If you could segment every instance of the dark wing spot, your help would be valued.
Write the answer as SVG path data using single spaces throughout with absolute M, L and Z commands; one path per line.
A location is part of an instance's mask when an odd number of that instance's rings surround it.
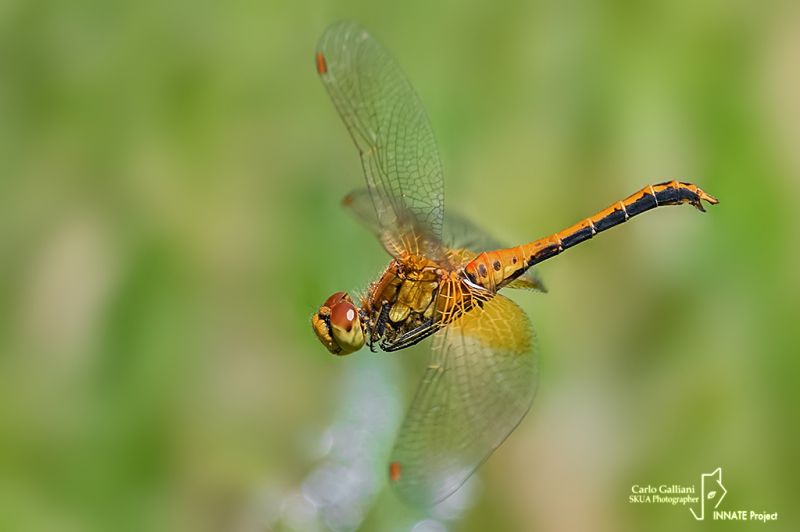
M 487 275 L 487 270 L 484 264 L 479 264 L 478 269 L 479 274 L 483 277 L 486 277 Z
M 493 263 L 493 267 L 495 271 L 499 271 L 501 268 L 501 264 L 499 260 L 495 260 Z
M 513 256 L 512 259 L 512 264 L 516 264 L 518 261 L 517 257 L 515 256 Z

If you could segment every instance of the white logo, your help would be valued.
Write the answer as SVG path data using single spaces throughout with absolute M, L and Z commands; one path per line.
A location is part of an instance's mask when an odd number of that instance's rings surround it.
M 698 515 L 693 508 L 689 508 L 696 520 L 704 520 L 705 516 L 705 505 L 707 500 L 714 503 L 714 507 L 715 511 L 728 492 L 722 484 L 722 469 L 719 467 L 711 473 L 701 475 L 700 506 L 700 515 Z
M 722 482 L 722 468 L 718 467 L 710 473 L 701 474 L 699 491 L 695 484 L 634 484 L 628 497 L 629 503 L 636 504 L 664 504 L 688 506 L 692 516 L 699 521 L 705 520 L 709 515 L 711 520 L 734 521 L 752 521 L 769 522 L 778 520 L 778 512 L 772 512 L 743 509 L 721 509 L 720 505 L 727 494 L 727 490 Z M 699 504 L 699 513 L 695 509 Z

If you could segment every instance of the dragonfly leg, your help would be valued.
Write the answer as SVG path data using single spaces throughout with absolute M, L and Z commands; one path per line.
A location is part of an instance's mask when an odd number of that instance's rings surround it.
M 384 301 L 381 305 L 380 311 L 371 332 L 370 339 L 370 349 L 372 352 L 376 352 L 374 345 L 376 343 L 383 337 L 386 331 L 386 326 L 391 306 L 388 302 Z
M 438 330 L 439 326 L 435 325 L 433 318 L 429 318 L 421 324 L 398 338 L 388 341 L 385 339 L 381 341 L 381 347 L 384 351 L 391 352 L 409 347 L 418 343 Z

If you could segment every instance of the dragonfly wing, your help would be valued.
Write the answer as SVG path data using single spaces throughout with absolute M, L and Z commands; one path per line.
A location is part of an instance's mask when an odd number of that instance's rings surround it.
M 379 237 L 383 230 L 373 206 L 371 196 L 368 189 L 364 188 L 360 188 L 352 191 L 343 198 L 341 204 L 361 225 Z
M 485 251 L 489 251 L 506 247 L 503 243 L 465 217 L 452 213 L 448 213 L 443 232 L 443 241 L 447 246 L 457 249 L 464 248 L 479 253 Z
M 459 215 L 447 213 L 444 218 L 442 241 L 453 266 L 457 267 L 465 265 L 481 252 L 506 248 L 507 246 L 467 219 Z M 371 196 L 368 189 L 360 188 L 349 193 L 342 199 L 342 204 L 358 221 L 381 241 L 390 253 L 392 253 L 392 237 L 386 235 L 373 206 Z M 543 292 L 547 291 L 535 268 L 531 268 L 507 286 L 513 288 L 534 290 Z
M 442 256 L 441 239 L 444 207 L 442 169 L 433 132 L 422 104 L 410 83 L 395 60 L 365 29 L 353 22 L 341 22 L 330 26 L 321 37 L 317 49 L 317 69 L 328 92 L 359 150 L 370 197 L 387 248 L 395 255 L 407 251 L 435 258 Z
M 390 477 L 394 488 L 403 499 L 416 506 L 431 506 L 455 492 L 519 424 L 531 405 L 537 387 L 537 367 L 534 336 L 529 319 L 515 303 L 499 294 L 454 321 L 434 336 L 432 358 L 401 429 L 391 458 Z

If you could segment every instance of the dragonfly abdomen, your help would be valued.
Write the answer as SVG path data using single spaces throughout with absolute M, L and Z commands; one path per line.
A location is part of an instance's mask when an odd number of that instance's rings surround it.
M 702 201 L 717 205 L 718 200 L 693 184 L 674 180 L 645 187 L 628 197 L 615 203 L 594 215 L 564 230 L 544 238 L 516 247 L 490 251 L 482 253 L 465 266 L 464 270 L 471 281 L 491 291 L 495 292 L 519 276 L 532 266 L 556 255 L 565 250 L 589 239 L 598 233 L 623 223 L 631 218 L 656 207 L 689 203 L 701 211 L 705 211 Z
M 504 285 L 523 274 L 531 266 L 526 264 L 525 253 L 522 245 L 516 247 L 484 252 L 480 254 L 467 264 L 464 269 L 470 281 L 483 287 L 490 291 L 495 292 Z

